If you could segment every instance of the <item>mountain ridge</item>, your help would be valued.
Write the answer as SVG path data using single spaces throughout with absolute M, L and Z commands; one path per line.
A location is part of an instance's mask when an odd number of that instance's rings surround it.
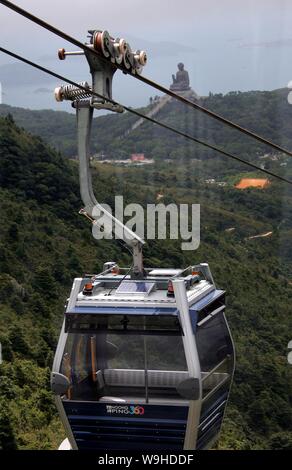
M 186 153 L 191 147 L 195 157 L 201 159 L 209 155 L 214 156 L 212 152 L 184 141 L 177 136 L 147 122 L 124 138 L 125 134 L 139 118 L 126 112 L 122 115 L 112 114 L 97 116 L 93 119 L 91 153 L 104 152 L 111 158 L 122 158 L 138 151 L 156 159 L 177 159 L 179 153 Z M 288 90 L 284 88 L 270 91 L 230 92 L 226 94 L 210 94 L 200 100 L 200 104 L 225 117 L 284 146 L 292 148 L 292 141 L 289 124 L 292 120 L 292 106 L 287 102 Z M 270 152 L 269 148 L 214 120 L 207 117 L 198 111 L 191 109 L 181 103 L 171 100 L 156 117 L 156 118 L 205 140 L 218 144 L 233 152 L 244 155 L 249 153 Z M 50 145 L 68 157 L 73 157 L 77 154 L 76 141 L 76 125 L 74 115 L 65 111 L 41 110 L 27 110 L 2 104 L 0 108 L 0 115 L 4 116 L 10 113 L 17 124 L 32 133 L 41 137 Z M 152 108 L 148 105 L 138 110 L 145 114 Z M 158 143 L 161 138 L 168 140 L 162 146 Z M 278 122 L 273 118 L 277 112 Z M 154 144 L 149 145 L 151 139 Z

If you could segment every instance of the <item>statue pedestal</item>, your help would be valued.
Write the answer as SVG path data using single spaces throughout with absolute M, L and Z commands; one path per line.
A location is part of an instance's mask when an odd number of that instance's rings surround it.
M 170 86 L 170 90 L 181 96 L 190 100 L 199 100 L 200 98 L 200 96 L 191 88 L 190 88 L 186 90 L 180 90 L 174 89 L 171 87 Z
M 182 87 L 179 85 L 172 84 L 171 86 L 170 84 L 170 90 L 172 91 L 179 92 L 183 92 L 191 90 L 191 88 L 189 87 Z

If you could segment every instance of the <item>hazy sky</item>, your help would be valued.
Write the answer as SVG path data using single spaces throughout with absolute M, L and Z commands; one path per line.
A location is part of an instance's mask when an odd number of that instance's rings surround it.
M 146 49 L 149 60 L 143 74 L 168 86 L 179 61 L 183 61 L 190 75 L 192 88 L 200 95 L 206 95 L 209 91 L 225 93 L 232 90 L 273 89 L 287 86 L 292 77 L 292 0 L 124 0 L 120 2 L 113 0 L 84 0 L 80 2 L 52 0 L 16 0 L 17 4 L 85 42 L 88 29 L 107 29 L 114 36 L 122 36 L 129 40 L 132 48 Z M 60 46 L 70 50 L 77 49 L 55 36 L 0 5 L 0 31 L 1 45 L 55 70 L 75 80 L 89 79 L 87 62 L 84 58 L 72 58 L 60 63 L 55 53 Z M 68 111 L 68 103 L 56 104 L 50 91 L 58 84 L 55 80 L 44 76 L 39 72 L 33 72 L 25 66 L 13 64 L 13 60 L 0 53 L 0 78 L 3 90 L 3 101 L 9 104 L 36 108 L 51 107 Z M 114 98 L 132 106 L 145 104 L 150 96 L 157 92 L 117 71 L 114 81 Z

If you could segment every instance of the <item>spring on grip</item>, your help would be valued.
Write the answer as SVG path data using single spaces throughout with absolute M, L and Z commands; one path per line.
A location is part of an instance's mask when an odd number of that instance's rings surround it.
M 72 85 L 66 85 L 59 87 L 55 89 L 55 95 L 56 101 L 60 102 L 64 100 L 70 100 L 72 101 L 85 99 L 91 97 L 90 89 L 89 84 L 85 81 L 78 84 L 84 88 L 88 88 L 88 94 L 86 91 Z

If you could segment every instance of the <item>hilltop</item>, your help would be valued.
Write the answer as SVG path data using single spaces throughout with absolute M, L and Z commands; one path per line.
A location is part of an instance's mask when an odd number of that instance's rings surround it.
M 109 114 L 94 118 L 92 132 L 92 153 L 104 152 L 108 158 L 126 158 L 132 153 L 141 152 L 156 160 L 203 160 L 207 163 L 203 170 L 207 175 L 209 160 L 223 160 L 217 154 L 183 139 L 147 122 L 125 137 L 125 133 L 137 121 L 137 117 L 127 112 L 121 115 Z M 292 148 L 291 121 L 292 123 L 292 106 L 287 103 L 287 88 L 271 91 L 231 92 L 227 94 L 211 94 L 201 99 L 199 103 L 203 106 L 230 119 L 247 128 L 283 146 Z M 178 102 L 171 100 L 155 117 L 160 120 L 202 139 L 223 147 L 227 150 L 255 162 L 259 156 L 271 151 L 270 149 L 256 141 Z M 34 111 L 11 107 L 7 105 L 0 105 L 0 117 L 11 113 L 17 125 L 32 133 L 41 137 L 54 148 L 69 157 L 75 156 L 77 152 L 76 148 L 75 119 L 74 115 L 66 112 L 48 110 Z M 228 161 L 226 165 L 216 165 L 218 170 L 222 174 L 234 169 L 236 163 Z M 150 112 L 151 105 L 138 109 L 144 113 Z M 63 108 L 69 107 L 71 103 L 64 103 Z M 269 160 L 267 167 L 273 165 Z

